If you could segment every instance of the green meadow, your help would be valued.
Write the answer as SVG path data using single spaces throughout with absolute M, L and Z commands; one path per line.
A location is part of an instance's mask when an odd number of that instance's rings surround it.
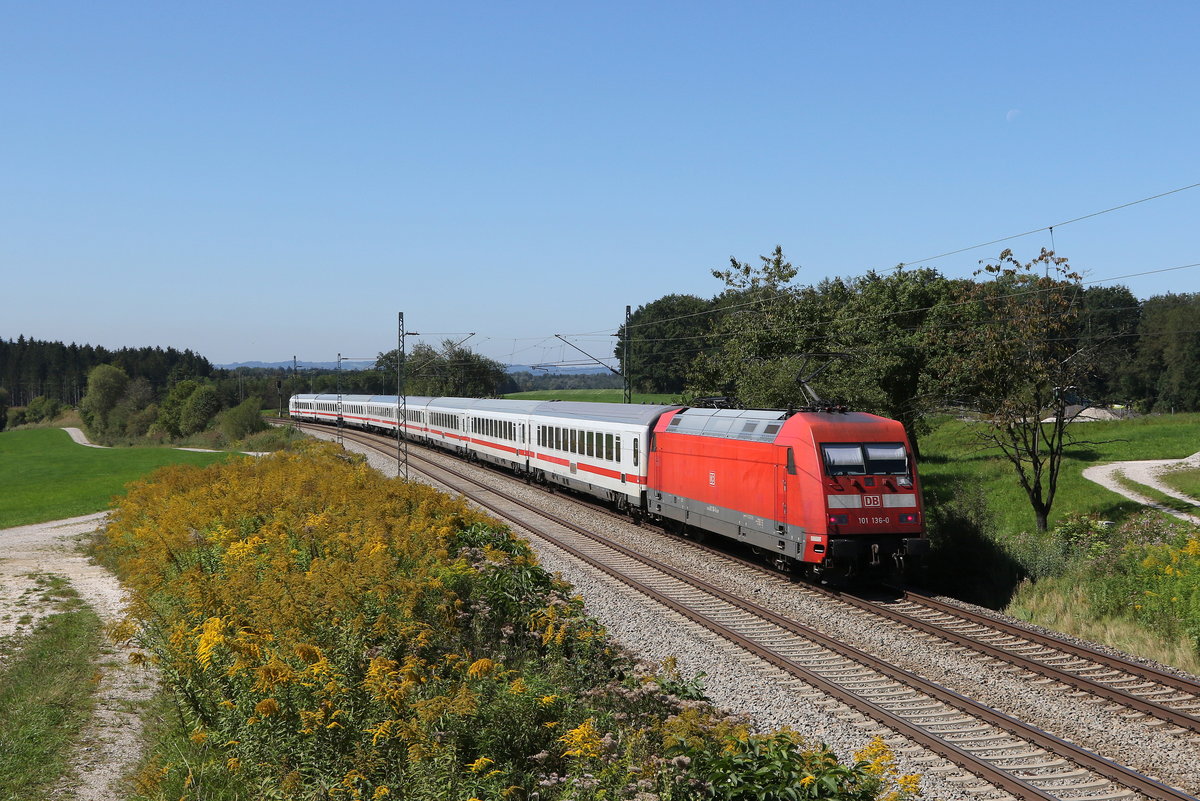
M 1196 503 L 1200 505 L 1200 468 L 1185 469 L 1168 471 L 1160 477 L 1163 482 L 1174 489 L 1194 499 Z
M 75 444 L 64 430 L 52 428 L 7 431 L 0 436 L 0 528 L 79 516 L 107 509 L 113 496 L 123 493 L 126 484 L 163 465 L 183 463 L 201 466 L 229 457 L 227 453 L 203 453 L 163 448 L 124 448 L 100 449 Z
M 1090 466 L 1120 461 L 1183 458 L 1200 451 L 1200 414 L 1186 414 L 1147 416 L 1125 420 L 1074 423 L 1068 428 L 1076 444 L 1067 447 L 1050 521 L 1051 528 L 1068 513 L 1093 514 L 1105 520 L 1120 521 L 1144 508 L 1082 477 L 1083 470 Z M 1015 533 L 1034 530 L 1035 518 L 1026 495 L 1019 484 L 1014 467 L 997 450 L 982 450 L 977 434 L 978 424 L 943 418 L 920 442 L 921 458 L 919 466 L 927 502 L 947 499 L 964 487 L 982 489 L 999 532 Z

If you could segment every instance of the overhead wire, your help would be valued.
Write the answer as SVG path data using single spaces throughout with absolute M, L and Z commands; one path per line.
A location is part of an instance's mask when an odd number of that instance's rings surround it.
M 1015 239 L 1035 234 L 1096 217 L 1199 187 L 1200 182 L 1184 186 L 1063 221 L 1016 234 L 969 246 L 922 259 L 900 262 L 900 267 L 907 267 Z M 712 314 L 764 303 L 792 292 L 795 288 L 789 287 L 769 296 L 719 308 L 709 309 L 650 322 L 631 324 L 630 329 L 691 318 L 708 314 Z M 1116 280 L 1184 268 L 1177 267 L 1131 274 L 1102 280 Z M 572 336 L 587 336 L 599 332 L 587 332 Z
M 1200 182 L 1194 183 L 1052 224 L 931 256 L 899 263 L 898 268 L 903 268 L 941 259 L 976 249 L 1005 242 L 1046 231 L 1053 235 L 1054 228 L 1058 228 L 1200 187 Z M 796 287 L 787 287 L 775 293 L 741 302 L 647 322 L 629 324 L 628 330 L 710 315 L 722 314 L 750 307 L 762 305 L 795 292 Z M 1200 262 L 1174 267 L 1144 271 L 1080 283 L 1084 286 L 1197 267 Z M 864 315 L 848 320 L 863 319 L 882 319 L 886 317 L 927 311 L 934 307 L 918 307 L 871 315 Z M 537 348 L 552 340 L 553 336 L 513 338 L 514 346 L 517 341 L 530 341 L 534 343 L 520 350 L 514 350 L 509 357 Z M 611 339 L 620 336 L 619 332 L 608 334 L 606 329 L 562 335 L 573 338 L 596 336 Z M 677 338 L 681 341 L 716 336 L 718 332 Z M 557 363 L 543 359 L 542 364 L 552 365 Z M 636 341 L 670 341 L 670 337 L 664 340 L 631 340 Z M 604 357 L 611 360 L 618 360 L 614 357 Z M 797 326 L 793 330 L 803 330 Z

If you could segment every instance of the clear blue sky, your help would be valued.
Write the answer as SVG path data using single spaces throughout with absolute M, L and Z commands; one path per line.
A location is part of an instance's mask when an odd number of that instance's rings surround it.
M 792 2 L 130 3 L 0 1 L 0 335 L 105 345 L 190 347 L 217 363 L 370 356 L 395 345 L 396 312 L 435 341 L 478 333 L 468 344 L 502 362 L 528 363 L 577 358 L 552 336 L 613 332 L 632 307 L 674 292 L 711 297 L 723 288 L 709 271 L 783 247 L 805 284 L 911 262 L 963 277 L 1007 245 L 1028 259 L 1052 243 L 1047 232 L 931 261 L 927 257 L 1057 223 L 1200 182 L 1200 5 L 1194 2 L 816 3 Z M 1054 245 L 1091 281 L 1200 262 L 1200 187 L 1054 229 Z M 1200 267 L 1119 280 L 1139 296 L 1200 290 Z M 610 355 L 612 339 L 584 335 L 571 340 L 597 355 Z

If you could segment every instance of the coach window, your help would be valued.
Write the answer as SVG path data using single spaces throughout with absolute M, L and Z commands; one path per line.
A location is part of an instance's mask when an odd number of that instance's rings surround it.
M 587 456 L 592 457 L 594 456 L 594 432 L 589 431 L 586 435 L 586 452 Z
M 605 460 L 612 461 L 614 457 L 614 439 L 613 434 L 605 434 Z
M 621 439 L 618 434 L 615 439 L 615 461 L 620 462 L 621 460 Z
M 556 450 L 562 450 L 562 429 L 556 426 L 554 429 L 554 439 L 553 448 Z
M 639 465 L 639 440 L 635 437 L 633 441 L 633 466 L 636 467 Z
M 577 434 L 576 430 L 572 429 L 569 433 L 569 438 L 570 444 L 569 451 L 573 453 L 577 453 Z

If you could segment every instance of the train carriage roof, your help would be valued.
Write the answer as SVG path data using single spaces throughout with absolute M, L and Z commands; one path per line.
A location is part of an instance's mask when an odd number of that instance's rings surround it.
M 428 399 L 428 408 L 433 409 L 439 408 L 459 411 L 505 413 L 522 415 L 532 413 L 543 401 L 495 399 L 481 399 L 446 397 Z
M 755 410 L 688 408 L 673 416 L 666 428 L 666 432 L 763 442 L 773 442 L 788 417 L 787 412 L 775 410 Z
M 656 405 L 620 404 L 596 402 L 561 401 L 542 401 L 533 412 L 536 417 L 575 420 L 596 421 L 647 426 L 653 424 L 660 416 L 666 412 L 681 408 L 677 405 Z

